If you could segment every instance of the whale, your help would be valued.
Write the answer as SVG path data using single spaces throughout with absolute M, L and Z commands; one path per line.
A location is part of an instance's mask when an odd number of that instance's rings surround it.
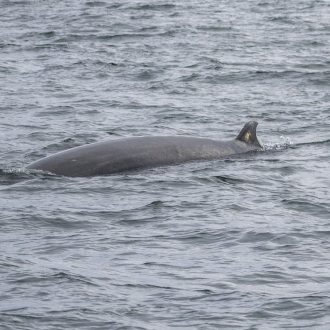
M 239 133 L 234 139 L 227 141 L 221 141 L 206 138 L 186 136 L 146 136 L 122 138 L 87 144 L 69 149 L 46 157 L 29 164 L 26 168 L 32 170 L 48 172 L 53 174 L 71 177 L 86 177 L 102 175 L 106 175 L 128 171 L 164 166 L 180 164 L 186 162 L 193 161 L 223 159 L 237 155 L 262 149 L 262 146 L 257 137 L 256 130 L 258 123 L 254 121 L 251 121 L 246 123 Z

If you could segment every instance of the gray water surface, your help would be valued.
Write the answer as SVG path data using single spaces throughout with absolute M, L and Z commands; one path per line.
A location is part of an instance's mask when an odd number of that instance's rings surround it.
M 18 1 L 0 0 L 0 328 L 8 330 L 39 329 L 330 329 L 330 130 L 330 5 L 328 0 L 169 1 Z M 70 178 L 25 172 L 24 166 L 39 158 L 77 145 L 121 137 L 147 135 L 187 135 L 221 139 L 233 139 L 247 120 L 259 121 L 258 134 L 265 145 L 264 151 L 234 159 L 200 162 L 92 178 Z

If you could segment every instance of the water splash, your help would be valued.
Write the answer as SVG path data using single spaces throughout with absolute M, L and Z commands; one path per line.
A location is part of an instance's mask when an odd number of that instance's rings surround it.
M 280 136 L 280 141 L 278 142 L 271 142 L 263 144 L 263 149 L 266 151 L 279 151 L 287 149 L 291 146 L 293 145 L 293 144 L 292 140 L 288 137 L 282 136 Z

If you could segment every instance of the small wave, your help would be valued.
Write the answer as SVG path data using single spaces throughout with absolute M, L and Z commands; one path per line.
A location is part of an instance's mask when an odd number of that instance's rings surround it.
M 31 215 L 27 214 L 22 216 L 22 221 L 28 222 L 30 226 L 34 226 L 40 228 L 53 228 L 53 229 L 57 228 L 61 230 L 67 230 L 65 231 L 94 227 L 95 229 L 95 222 L 88 220 L 80 220 L 76 218 L 74 213 L 65 215 L 66 216 L 59 215 L 55 212 L 50 216 L 46 216 L 42 214 L 35 214 Z M 46 253 L 51 253 L 51 250 L 55 252 L 65 247 L 60 246 L 56 247 L 48 246 Z
M 214 175 L 216 176 L 206 177 L 195 177 L 194 180 L 198 182 L 207 184 L 210 183 L 218 183 L 228 185 L 235 185 L 245 183 L 246 181 L 242 179 L 228 176 L 222 175 Z
M 15 168 L 1 169 L 0 167 L 0 186 L 6 186 L 15 184 L 32 178 L 33 176 L 22 169 L 13 169 Z
M 62 280 L 67 280 L 73 282 L 82 282 L 82 283 L 94 286 L 99 286 L 95 283 L 89 278 L 79 274 L 74 274 L 62 271 L 59 272 L 54 274 L 50 277 L 56 278 Z
M 270 22 L 281 23 L 290 25 L 294 25 L 296 22 L 292 19 L 290 17 L 284 16 L 276 16 L 272 17 L 268 17 L 270 18 L 268 19 Z
M 330 143 L 330 139 L 326 139 L 328 140 L 315 141 L 307 142 L 303 142 L 295 144 L 292 146 L 295 147 L 305 146 L 318 145 L 328 144 Z
M 284 199 L 281 201 L 286 208 L 297 212 L 304 213 L 320 218 L 328 219 L 329 216 L 330 206 L 329 204 L 323 203 L 317 201 L 311 200 L 304 198 L 296 199 Z
M 220 22 L 218 27 L 218 25 L 201 25 L 197 27 L 197 29 L 203 31 L 220 32 L 225 31 L 225 32 L 234 29 L 230 26 L 223 26 L 219 25 L 221 24 Z
M 239 242 L 243 243 L 260 242 L 266 241 L 267 242 L 272 240 L 276 238 L 276 235 L 269 232 L 265 232 L 247 231 L 239 240 Z
M 62 282 L 64 281 L 75 282 L 81 282 L 88 285 L 97 286 L 97 284 L 93 282 L 88 278 L 81 275 L 68 273 L 69 272 L 59 271 L 59 272 L 52 274 L 45 274 L 37 276 L 25 275 L 16 279 L 14 279 L 11 281 L 18 284 L 37 283 L 45 282 L 49 281 L 51 282 L 55 279 L 56 281 L 56 279 Z
M 50 31 L 40 32 L 39 35 L 42 36 L 49 38 L 54 37 L 56 34 L 56 32 L 52 30 Z
M 148 38 L 159 37 L 172 37 L 177 32 L 173 30 L 169 30 L 167 31 L 151 33 L 145 33 L 141 32 L 135 33 L 129 33 L 111 34 L 107 34 L 99 35 L 95 36 L 96 39 L 101 40 L 120 40 Z
M 89 1 L 85 3 L 86 6 L 91 7 L 103 7 L 107 5 L 107 3 L 102 1 Z
M 10 188 L 11 190 L 19 187 L 27 182 L 35 180 L 35 179 L 48 180 L 52 178 L 58 178 L 55 174 L 38 170 L 29 170 L 22 168 L 7 168 L 1 169 L 0 167 L 0 190 L 5 190 Z
M 164 3 L 166 4 L 140 4 L 133 7 L 128 8 L 128 9 L 141 10 L 158 11 L 170 10 L 175 8 L 177 6 L 174 4 L 168 4 Z
M 233 185 L 246 182 L 245 181 L 245 180 L 237 178 L 230 177 L 228 176 L 218 175 L 213 177 L 215 181 L 220 182 L 225 184 L 229 184 Z

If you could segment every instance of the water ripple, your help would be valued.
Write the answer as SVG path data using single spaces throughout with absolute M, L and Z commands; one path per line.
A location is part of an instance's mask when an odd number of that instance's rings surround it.
M 0 229 L 0 325 L 5 329 L 216 329 L 326 329 L 330 328 L 329 253 L 329 186 L 329 25 L 328 4 L 326 0 L 272 1 L 148 1 L 12 1 L 3 0 L 1 4 L 0 127 Z M 91 178 L 70 178 L 22 170 L 29 162 L 68 148 L 109 138 L 149 135 L 190 135 L 222 140 L 233 140 L 247 120 L 258 120 L 258 135 L 265 145 L 262 151 L 222 160 L 197 162 Z

